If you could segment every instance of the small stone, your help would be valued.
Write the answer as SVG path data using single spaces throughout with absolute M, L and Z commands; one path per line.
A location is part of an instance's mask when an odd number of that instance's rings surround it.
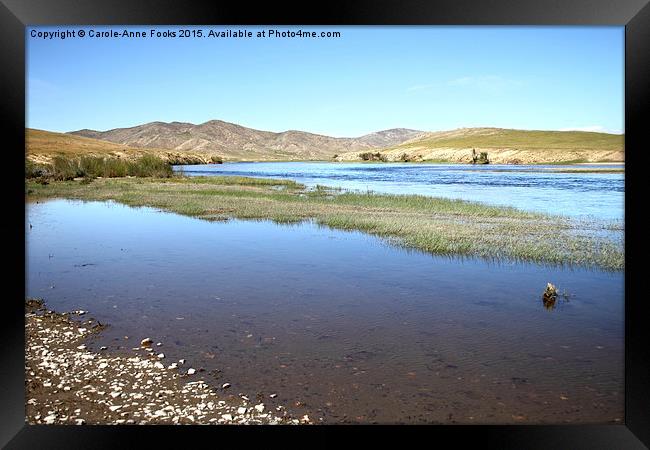
M 237 411 L 238 414 L 242 415 L 246 413 L 247 409 L 244 407 L 239 407 Z
M 99 369 L 103 369 L 109 366 L 108 365 L 107 363 L 100 363 L 98 366 Z
M 80 344 L 77 348 L 77 349 L 82 350 L 86 349 L 86 347 L 83 343 L 81 346 Z
M 148 347 L 152 345 L 153 341 L 153 340 L 149 338 L 146 338 L 141 341 L 141 346 L 144 347 Z
M 169 368 L 167 369 L 176 369 L 177 367 L 177 363 L 173 363 L 167 367 Z
M 156 343 L 156 346 L 162 346 L 162 344 L 163 343 L 160 342 Z
M 263 403 L 256 405 L 253 407 L 260 413 L 262 413 L 264 411 L 265 407 Z
M 177 362 L 182 365 L 185 363 L 185 359 L 181 359 Z
M 165 356 L 163 353 L 161 353 L 156 356 L 161 359 L 166 357 Z
M 79 315 L 83 315 L 86 314 L 87 311 L 80 310 L 76 313 Z
M 85 420 L 83 419 L 76 419 L 75 421 L 77 425 L 83 425 L 85 424 Z
M 187 374 L 189 375 L 193 375 L 196 371 L 195 369 L 191 368 L 189 370 L 188 368 Z
M 155 362 L 154 365 L 154 367 L 161 369 L 164 369 L 164 365 L 163 364 L 159 362 Z
M 118 405 L 114 406 L 110 406 L 109 409 L 109 410 L 113 412 L 118 410 L 122 408 L 122 405 Z
M 106 346 L 102 346 L 101 345 L 100 350 L 107 350 L 107 347 Z
M 230 414 L 223 414 L 221 417 L 224 419 L 228 421 L 232 421 L 233 420 L 233 416 Z
M 277 396 L 277 394 L 273 393 L 275 394 L 270 394 L 269 397 L 272 398 L 276 398 Z
M 224 383 L 222 386 L 223 389 L 226 389 L 231 387 L 231 384 L 229 383 Z

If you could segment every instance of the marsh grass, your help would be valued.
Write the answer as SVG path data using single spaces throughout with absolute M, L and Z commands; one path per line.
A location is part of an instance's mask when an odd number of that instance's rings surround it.
M 472 202 L 414 195 L 340 192 L 323 186 L 311 190 L 294 181 L 240 177 L 174 177 L 168 178 L 119 178 L 95 180 L 90 186 L 74 181 L 61 181 L 43 185 L 33 182 L 27 184 L 30 199 L 57 197 L 90 200 L 112 200 L 132 206 L 149 206 L 207 220 L 244 219 L 269 220 L 290 225 L 309 220 L 317 224 L 341 230 L 360 231 L 385 238 L 392 243 L 438 255 L 463 256 L 477 256 L 493 260 L 531 261 L 566 266 L 595 267 L 611 270 L 622 270 L 624 266 L 622 239 L 612 239 L 590 232 L 600 225 L 574 221 L 568 218 L 527 212 L 512 208 L 492 206 Z

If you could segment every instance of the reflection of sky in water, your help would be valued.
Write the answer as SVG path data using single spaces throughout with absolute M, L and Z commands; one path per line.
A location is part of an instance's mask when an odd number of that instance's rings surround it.
M 622 220 L 624 215 L 624 173 L 601 174 L 543 173 L 532 171 L 544 168 L 586 168 L 591 167 L 622 168 L 623 165 L 538 166 L 514 166 L 498 165 L 482 166 L 427 164 L 321 163 L 227 163 L 219 165 L 182 166 L 183 171 L 189 175 L 234 175 L 292 179 L 310 186 L 320 184 L 364 191 L 371 190 L 384 193 L 405 194 L 417 194 L 486 202 L 498 205 L 512 206 L 527 210 L 573 216 L 591 216 L 601 219 Z
M 415 417 L 444 420 L 449 413 L 470 412 L 485 422 L 512 421 L 513 412 L 556 422 L 563 418 L 591 421 L 609 420 L 622 412 L 623 336 L 623 273 L 551 267 L 529 264 L 437 257 L 388 245 L 381 240 L 358 232 L 343 232 L 308 224 L 279 226 L 267 221 L 209 222 L 146 208 L 131 208 L 112 203 L 56 201 L 28 205 L 27 250 L 27 294 L 44 298 L 48 306 L 63 311 L 82 309 L 109 326 L 98 345 L 131 347 L 132 338 L 151 337 L 164 343 L 164 353 L 170 361 L 185 357 L 192 366 L 223 370 L 223 380 L 232 383 L 234 392 L 278 392 L 278 400 L 289 406 L 302 400 L 315 409 L 329 403 L 328 416 L 372 414 L 380 422 Z M 549 281 L 571 294 L 570 301 L 559 301 L 552 311 L 545 309 L 540 294 Z M 505 405 L 498 413 L 490 409 L 499 401 Z M 213 360 L 204 356 L 207 350 L 217 355 Z M 525 381 L 513 389 L 513 379 Z M 572 399 L 569 407 L 560 394 Z

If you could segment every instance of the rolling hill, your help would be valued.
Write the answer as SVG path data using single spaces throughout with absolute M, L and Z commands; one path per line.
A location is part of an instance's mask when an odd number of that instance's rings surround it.
M 518 164 L 568 162 L 617 162 L 624 161 L 624 135 L 591 132 L 524 130 L 493 128 L 462 128 L 457 130 L 426 133 L 397 145 L 389 146 L 380 151 L 381 159 L 388 161 L 429 161 L 470 162 L 473 148 L 477 153 L 487 152 L 491 163 Z M 348 152 L 337 157 L 338 161 L 350 161 L 363 159 L 359 152 Z
M 335 154 L 346 152 L 378 149 L 399 144 L 409 139 L 422 135 L 421 131 L 405 129 L 395 129 L 382 131 L 355 138 L 337 138 L 300 131 L 291 130 L 278 133 L 257 130 L 218 120 L 213 120 L 198 125 L 178 122 L 154 122 L 129 128 L 119 128 L 106 131 L 84 130 L 75 131 L 68 134 L 107 141 L 139 148 L 158 148 L 182 152 L 189 151 L 203 153 L 218 154 L 226 160 L 331 160 Z
M 183 152 L 152 148 L 136 148 L 101 140 L 66 134 L 34 129 L 25 129 L 26 147 L 26 158 L 38 164 L 49 163 L 54 156 L 60 155 L 69 157 L 88 156 L 105 156 L 130 159 L 139 157 L 145 154 L 154 154 L 173 163 L 191 164 L 208 163 L 212 162 L 210 153 L 185 151 Z

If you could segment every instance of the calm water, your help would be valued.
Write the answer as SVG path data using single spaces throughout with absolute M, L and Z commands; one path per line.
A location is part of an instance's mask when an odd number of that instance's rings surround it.
M 230 163 L 215 165 L 177 166 L 176 171 L 181 169 L 188 175 L 233 175 L 292 179 L 310 186 L 318 184 L 362 191 L 371 190 L 384 193 L 415 194 L 479 201 L 546 213 L 614 220 L 622 220 L 624 216 L 624 173 L 601 174 L 543 173 L 538 170 L 545 168 L 566 168 L 570 169 L 594 167 L 623 168 L 624 165 L 532 166 L 490 165 L 483 166 L 436 164 L 337 163 L 317 163 L 291 162 L 287 163 Z
M 191 367 L 206 369 L 193 377 L 232 383 L 231 394 L 264 395 L 266 405 L 286 404 L 292 412 L 333 423 L 341 421 L 427 423 L 520 423 L 606 422 L 623 418 L 623 274 L 586 270 L 563 270 L 528 264 L 489 264 L 480 260 L 455 260 L 397 248 L 362 233 L 337 231 L 306 224 L 289 226 L 247 221 L 209 222 L 144 208 L 135 209 L 111 203 L 56 201 L 28 205 L 27 254 L 27 295 L 43 297 L 49 306 L 62 311 L 85 309 L 94 317 L 111 325 L 94 345 L 107 345 L 112 352 L 128 351 L 146 336 L 162 342 L 168 362 L 185 357 Z M 549 280 L 571 294 L 569 302 L 559 301 L 554 310 L 544 309 L 540 295 Z M 275 401 L 267 396 L 277 392 Z

